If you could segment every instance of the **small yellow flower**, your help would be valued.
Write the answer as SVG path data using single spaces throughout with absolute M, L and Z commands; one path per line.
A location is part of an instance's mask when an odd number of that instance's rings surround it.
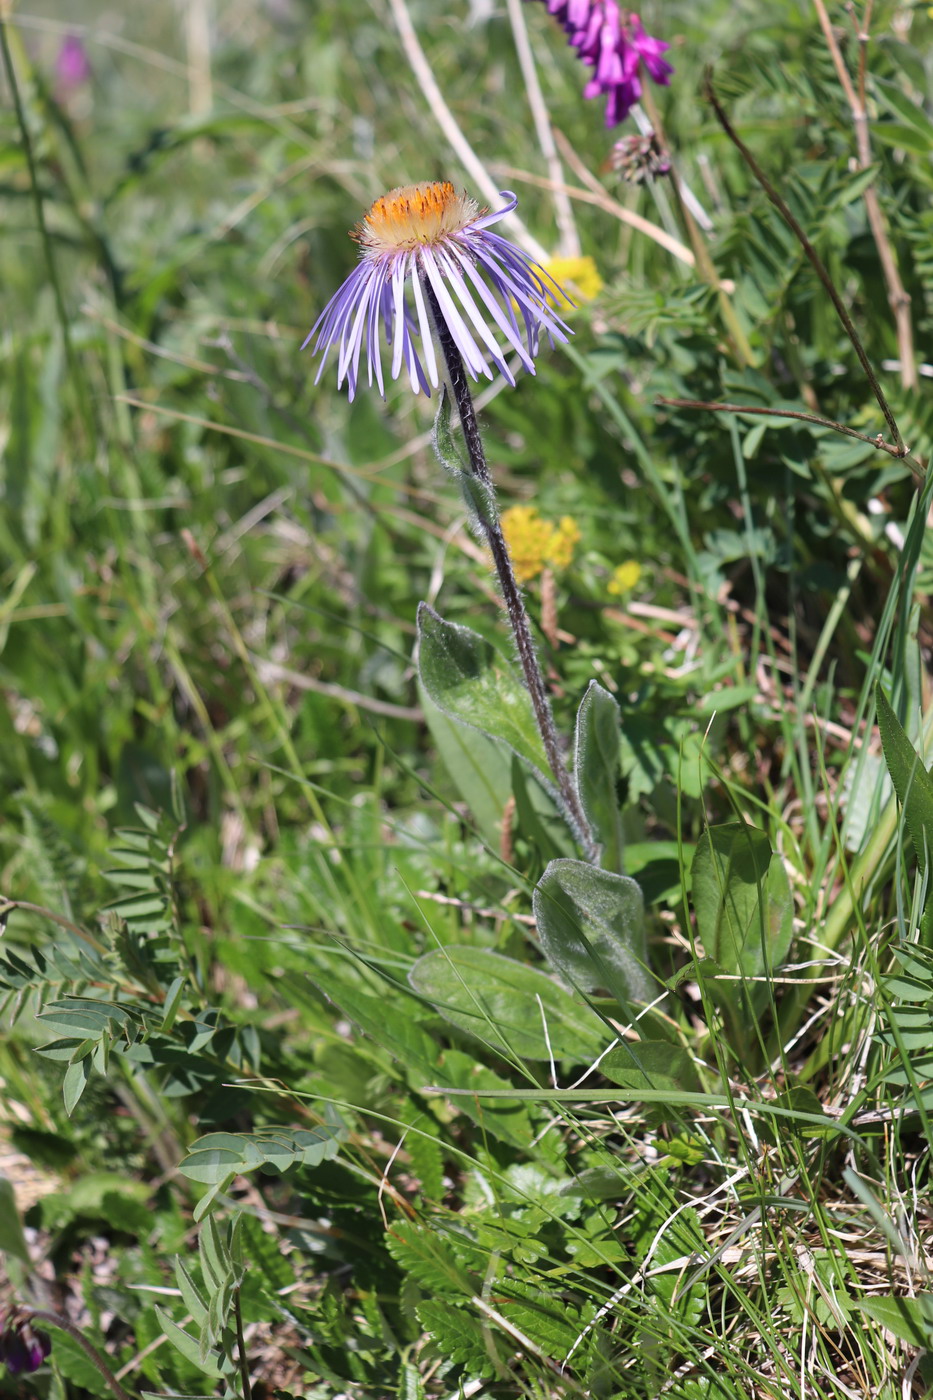
M 551 566 L 557 569 L 566 569 L 571 564 L 575 547 L 581 538 L 580 528 L 573 517 L 563 516 L 556 528 L 552 528 L 552 533 L 548 548 L 546 559 Z
M 546 269 L 559 284 L 568 283 L 574 299 L 566 298 L 567 305 L 572 305 L 575 300 L 585 302 L 591 300 L 601 291 L 604 284 L 598 272 L 594 259 L 588 255 L 579 257 L 562 257 L 551 259 L 546 265 Z
M 632 590 L 637 584 L 641 576 L 641 566 L 636 560 L 628 560 L 614 569 L 607 587 L 608 593 L 614 596 L 619 596 Z
M 526 583 L 537 577 L 547 565 L 561 570 L 569 567 L 573 557 L 574 548 L 581 538 L 580 529 L 573 517 L 564 516 L 556 526 L 543 519 L 535 506 L 514 506 L 503 512 L 501 522 L 518 583 Z

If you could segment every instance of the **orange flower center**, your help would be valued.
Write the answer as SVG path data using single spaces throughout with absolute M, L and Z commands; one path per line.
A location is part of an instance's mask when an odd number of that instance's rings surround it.
M 378 252 L 411 250 L 420 246 L 442 243 L 451 235 L 461 230 L 475 219 L 479 211 L 475 202 L 466 195 L 457 193 L 451 183 L 444 181 L 398 187 L 375 201 L 353 235 L 368 249 Z

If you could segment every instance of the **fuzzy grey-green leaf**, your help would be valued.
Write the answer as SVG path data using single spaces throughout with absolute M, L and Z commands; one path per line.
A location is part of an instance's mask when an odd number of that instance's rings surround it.
M 604 987 L 625 1007 L 649 1001 L 658 989 L 648 967 L 642 894 L 638 885 L 631 879 L 577 860 L 559 859 L 551 861 L 533 893 L 533 907 L 542 948 L 554 969 L 575 986 L 588 992 Z
M 620 709 L 612 695 L 595 681 L 591 681 L 578 710 L 575 732 L 574 778 L 583 810 L 601 850 L 600 862 L 603 868 L 624 875 L 623 833 L 617 788 L 620 773 Z
M 447 715 L 504 742 L 543 776 L 548 770 L 547 759 L 536 724 L 530 696 L 517 674 L 490 642 L 468 627 L 447 622 L 425 603 L 418 608 L 419 670 L 421 682 L 433 702 Z

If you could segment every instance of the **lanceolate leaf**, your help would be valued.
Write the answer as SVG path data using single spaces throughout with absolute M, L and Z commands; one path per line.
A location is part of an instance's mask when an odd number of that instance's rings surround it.
M 880 686 L 876 690 L 877 715 L 884 757 L 895 791 L 904 811 L 904 817 L 921 874 L 926 872 L 930 863 L 930 852 L 933 847 L 933 781 L 922 760 L 913 747 Z M 923 925 L 926 930 L 933 924 L 933 889 L 928 893 L 923 915 Z
M 602 849 L 600 863 L 606 869 L 623 875 L 623 835 L 617 787 L 620 774 L 620 730 L 621 712 L 615 699 L 595 681 L 591 681 L 578 711 L 575 735 L 574 777 L 583 810 Z

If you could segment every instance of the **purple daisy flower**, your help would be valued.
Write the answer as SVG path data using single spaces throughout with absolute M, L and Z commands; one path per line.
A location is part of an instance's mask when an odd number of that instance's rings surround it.
M 319 382 L 331 350 L 336 348 L 338 389 L 346 378 L 350 401 L 355 396 L 364 341 L 369 385 L 374 381 L 385 398 L 382 337 L 393 352 L 388 373 L 394 381 L 405 365 L 413 391 L 429 394 L 439 386 L 438 358 L 435 352 L 433 316 L 440 315 L 471 377 L 493 378 L 492 363 L 512 386 L 516 382 L 505 356 L 513 351 L 531 374 L 542 328 L 551 342 L 566 341 L 572 332 L 554 312 L 552 302 L 569 300 L 549 274 L 507 239 L 488 230 L 517 206 L 516 195 L 502 191 L 505 206 L 496 212 L 481 211 L 475 202 L 448 182 L 433 182 L 397 188 L 376 200 L 352 236 L 361 244 L 361 261 L 324 309 L 301 348 L 314 339 L 313 353 L 324 352 L 314 383 Z

